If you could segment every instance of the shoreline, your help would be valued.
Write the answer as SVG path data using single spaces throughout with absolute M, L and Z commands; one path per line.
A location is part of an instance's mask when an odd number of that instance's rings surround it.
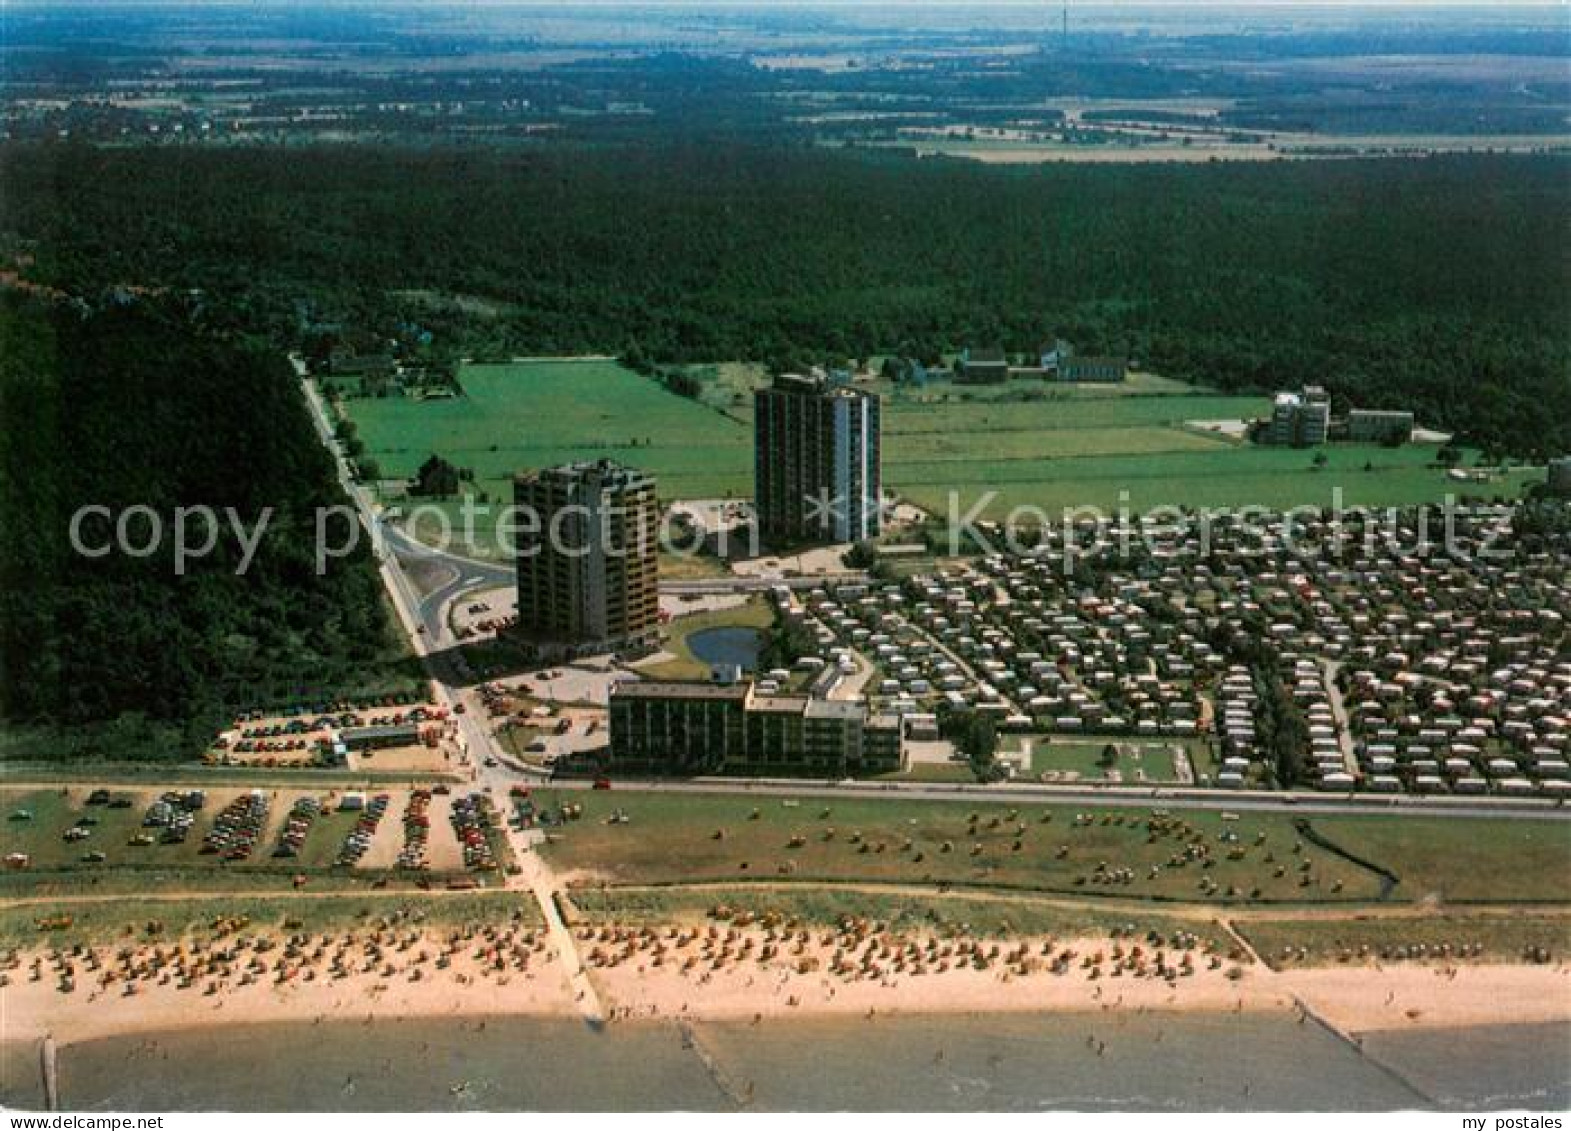
M 691 927 L 599 928 L 585 946 L 585 967 L 605 1008 L 607 1025 L 649 1020 L 685 1022 L 1043 1013 L 1277 1013 L 1324 1025 L 1355 1046 L 1362 1034 L 1479 1026 L 1571 1022 L 1571 969 L 1561 964 L 1327 966 L 1282 971 L 1217 955 L 1161 958 L 1161 975 L 1145 965 L 1158 952 L 1108 938 L 941 943 L 933 937 L 870 938 L 856 949 L 828 931 L 784 942 L 764 931 Z M 380 1023 L 447 1018 L 479 1024 L 502 1017 L 582 1018 L 581 1006 L 542 931 L 407 932 L 395 938 L 346 936 L 298 947 L 295 966 L 271 944 L 259 952 L 222 946 L 223 973 L 186 978 L 170 968 L 203 952 L 184 943 L 91 947 L 53 963 L 47 949 L 20 952 L 0 993 L 0 1044 L 35 1044 L 50 1036 L 62 1047 L 112 1037 L 285 1022 Z M 327 974 L 330 950 L 350 956 Z M 73 989 L 61 992 L 61 965 L 70 970 Z

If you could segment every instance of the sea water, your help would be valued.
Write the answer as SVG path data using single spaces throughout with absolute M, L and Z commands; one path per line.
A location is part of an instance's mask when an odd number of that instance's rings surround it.
M 1384 1110 L 1414 1108 L 1563 1108 L 1571 1097 L 1571 1025 L 1498 1027 L 1367 1036 L 1361 1049 L 1291 1015 L 1073 1013 L 767 1020 L 761 1023 L 622 1023 L 597 1031 L 575 1021 L 513 1018 L 271 1024 L 111 1038 L 68 1046 L 59 1052 L 62 1105 L 75 1110 L 730 1110 Z M 8 1046 L 0 1057 L 0 1098 L 6 1105 L 36 1107 L 41 1100 L 36 1046 Z

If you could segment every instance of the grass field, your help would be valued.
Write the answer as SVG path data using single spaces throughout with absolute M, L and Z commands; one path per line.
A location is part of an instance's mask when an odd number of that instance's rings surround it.
M 880 780 L 892 780 L 937 783 L 973 783 L 977 780 L 974 772 L 965 761 L 919 762 L 913 761 L 902 771 L 879 775 Z
M 1158 505 L 1287 507 L 1332 504 L 1338 491 L 1347 505 L 1402 505 L 1439 500 L 1449 493 L 1514 495 L 1538 473 L 1510 472 L 1487 484 L 1456 484 L 1434 465 L 1431 446 L 1328 445 L 1326 467 L 1315 469 L 1311 451 L 1258 447 L 1187 427 L 1189 421 L 1249 418 L 1267 411 L 1266 398 L 1218 395 L 1141 373 L 1125 385 L 1063 388 L 1025 379 L 998 386 L 959 386 L 939 381 L 920 389 L 897 388 L 880 381 L 870 387 L 884 396 L 884 478 L 887 487 L 932 512 L 948 514 L 952 492 L 961 514 L 996 491 L 984 514 L 997 520 L 1017 506 L 1040 507 L 1055 520 L 1066 507 L 1144 510 Z M 611 361 L 545 361 L 467 366 L 462 375 L 465 396 L 453 400 L 357 399 L 347 403 L 370 454 L 389 478 L 409 477 L 433 451 L 476 473 L 472 491 L 509 503 L 514 471 L 608 455 L 654 472 L 664 499 L 746 497 L 752 490 L 751 389 L 763 378 L 754 366 L 728 365 L 694 367 L 704 386 L 699 400 L 680 397 Z M 436 527 L 434 515 L 417 524 L 417 532 L 428 538 Z M 448 501 L 436 509 L 453 516 L 458 505 Z
M 1109 769 L 1116 780 L 1127 783 L 1142 782 L 1172 782 L 1177 780 L 1172 746 L 1183 745 L 1179 740 L 1145 742 L 1115 740 L 1111 742 L 1119 752 L 1111 768 L 1105 768 L 1101 762 L 1103 750 L 1110 742 L 1050 740 L 1041 736 L 1032 736 L 1029 772 L 1033 774 L 1054 773 L 1078 775 L 1072 780 L 1089 781 L 1110 780 Z
M 803 885 L 763 889 L 740 886 L 707 888 L 703 890 L 647 889 L 586 890 L 574 893 L 571 903 L 585 920 L 624 923 L 699 922 L 718 906 L 759 915 L 773 912 L 795 917 L 807 923 L 832 926 L 847 916 L 874 920 L 895 931 L 926 931 L 990 936 L 1039 935 L 1078 937 L 1110 933 L 1133 922 L 1141 932 L 1187 930 L 1209 940 L 1224 941 L 1225 934 L 1203 918 L 1174 915 L 1142 908 L 1133 920 L 1127 908 L 1103 909 L 1025 896 L 990 898 L 975 895 L 926 893 L 919 897 L 890 892 Z
M 15 946 L 44 941 L 65 944 L 176 937 L 206 932 L 223 920 L 245 919 L 250 933 L 328 932 L 358 927 L 364 929 L 387 922 L 436 928 L 513 920 L 532 927 L 542 924 L 538 906 L 528 892 L 495 891 L 426 895 L 421 893 L 332 895 L 327 897 L 269 896 L 99 902 L 0 908 L 0 943 Z M 37 922 L 59 915 L 70 916 L 70 926 L 41 933 Z
M 1290 814 L 1245 814 L 1231 821 L 1215 810 L 1174 813 L 1189 831 L 1183 835 L 1161 822 L 1153 829 L 1150 809 L 1092 810 L 1082 823 L 1072 807 L 893 799 L 805 799 L 792 807 L 779 798 L 620 792 L 570 799 L 584 802 L 585 814 L 543 850 L 559 866 L 614 884 L 672 884 L 725 881 L 853 881 L 984 887 L 1077 895 L 1229 903 L 1329 903 L 1379 900 L 1384 883 L 1374 872 L 1301 840 Z M 1571 824 L 1552 820 L 1468 819 L 1427 821 L 1379 815 L 1314 818 L 1313 828 L 1333 843 L 1403 878 L 1389 898 L 1416 902 L 1446 891 L 1449 897 L 1571 902 Z M 1206 846 L 1213 863 L 1182 859 L 1190 843 Z M 1107 877 L 1119 868 L 1133 871 L 1128 883 Z M 606 823 L 613 810 L 623 810 L 629 823 Z
M 562 360 L 467 366 L 461 375 L 465 396 L 450 400 L 421 401 L 397 397 L 353 400 L 349 407 L 370 456 L 378 461 L 386 477 L 409 477 L 432 452 L 474 470 L 478 487 L 510 504 L 511 478 L 516 471 L 609 456 L 654 472 L 664 498 L 720 497 L 751 492 L 751 433 L 744 424 L 692 400 L 677 396 L 614 362 Z
M 1122 506 L 1136 513 L 1158 506 L 1287 508 L 1305 505 L 1388 506 L 1436 502 L 1448 496 L 1513 496 L 1541 473 L 1513 471 L 1488 484 L 1455 484 L 1430 464 L 1434 449 L 1419 446 L 1391 449 L 1373 445 L 1334 444 L 1324 448 L 1328 465 L 1314 469 L 1310 451 L 1249 446 L 1204 440 L 1208 447 L 1185 452 L 1101 452 L 1062 457 L 1052 456 L 1057 437 L 1043 441 L 1043 455 L 1034 461 L 990 461 L 968 464 L 960 474 L 949 464 L 927 462 L 886 463 L 886 479 L 912 502 L 942 516 L 950 513 L 950 492 L 954 492 L 959 515 L 985 500 L 984 518 L 1003 519 L 1016 507 L 1040 507 L 1056 522 L 1067 508 L 1094 507 L 1113 517 Z M 1132 427 L 1125 435 L 1129 444 L 1142 444 L 1150 430 Z
M 1209 395 L 1094 395 L 1083 389 L 1071 396 L 1052 388 L 1040 400 L 1006 400 L 1012 384 L 986 398 L 962 402 L 890 401 L 885 422 L 885 480 L 914 502 L 939 514 L 948 513 L 951 490 L 957 495 L 961 514 L 994 491 L 986 516 L 998 519 L 1017 506 L 1043 507 L 1055 518 L 1063 509 L 1090 505 L 1112 512 L 1122 505 L 1138 511 L 1161 505 L 1289 507 L 1304 504 L 1331 505 L 1338 489 L 1347 505 L 1399 505 L 1438 500 L 1459 487 L 1432 463 L 1436 449 L 1418 444 L 1395 449 L 1369 444 L 1333 444 L 1321 448 L 1327 465 L 1316 470 L 1313 451 L 1262 447 L 1188 429 L 1187 422 L 1250 418 L 1266 411 L 1264 398 Z M 1494 484 L 1469 485 L 1472 494 L 1518 493 L 1526 475 L 1518 472 Z
M 1225 823 L 1217 813 L 1185 813 L 1184 820 L 1210 849 L 1213 865 L 1182 859 L 1190 840 L 1174 831 L 1154 833 L 1147 827 L 1150 810 L 1100 811 L 1078 826 L 1073 808 L 882 799 L 805 800 L 791 808 L 777 798 L 621 793 L 587 799 L 583 819 L 568 825 L 558 841 L 543 849 L 554 863 L 617 883 L 648 884 L 747 879 L 845 881 L 990 887 L 1069 894 L 1176 900 L 1204 899 L 1211 883 L 1219 900 L 1305 901 L 1375 899 L 1381 886 L 1374 873 L 1322 852 L 1293 853 L 1296 837 L 1289 822 L 1277 816 Z M 1233 860 L 1219 837 L 1225 830 L 1241 838 L 1241 859 Z M 623 825 L 605 822 L 615 808 L 631 819 Z M 1106 874 L 1122 867 L 1134 871 L 1125 883 Z M 1307 873 L 1298 868 L 1306 856 L 1311 862 Z
M 1384 948 L 1411 948 L 1420 945 L 1431 951 L 1447 943 L 1454 949 L 1462 945 L 1482 947 L 1481 953 L 1468 956 L 1471 961 L 1519 962 L 1530 948 L 1542 948 L 1561 958 L 1571 946 L 1571 916 L 1513 912 L 1509 914 L 1441 914 L 1414 916 L 1353 916 L 1324 919 L 1240 918 L 1234 925 L 1272 968 L 1350 963 L 1359 964 L 1394 960 L 1381 954 Z M 1288 947 L 1295 948 L 1290 959 L 1285 953 Z
M 1313 819 L 1313 828 L 1344 850 L 1388 867 L 1401 878 L 1397 893 L 1404 899 L 1447 902 L 1571 900 L 1571 821 L 1501 819 L 1485 822 L 1440 818 L 1337 817 Z

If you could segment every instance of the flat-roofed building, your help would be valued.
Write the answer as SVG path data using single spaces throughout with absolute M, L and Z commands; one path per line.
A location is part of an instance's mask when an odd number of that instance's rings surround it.
M 1102 383 L 1121 382 L 1126 380 L 1128 373 L 1128 360 L 1122 357 L 1100 355 L 1072 355 L 1059 361 L 1057 367 L 1057 377 L 1060 381 Z
M 385 724 L 346 728 L 339 732 L 338 741 L 349 751 L 416 745 L 422 741 L 420 726 L 415 723 Z
M 755 394 L 755 503 L 761 536 L 776 543 L 811 541 L 847 542 L 875 538 L 882 526 L 880 400 L 877 395 L 816 376 L 781 375 Z
M 994 384 L 1007 382 L 1010 375 L 1010 366 L 1006 355 L 1001 348 L 966 348 L 954 368 L 953 380 L 960 384 Z
M 690 775 L 701 774 L 837 777 L 897 771 L 902 765 L 902 745 L 897 721 L 869 720 L 862 700 L 828 700 L 807 695 L 758 693 L 751 682 L 726 685 L 697 681 L 627 681 L 612 687 L 609 715 L 611 769 L 619 772 Z
M 610 759 L 614 770 L 692 775 L 722 772 L 727 764 L 746 750 L 746 710 L 752 687 L 745 683 L 729 685 L 696 682 L 633 681 L 614 684 L 609 699 Z
M 516 476 L 514 500 L 520 511 L 517 555 L 518 633 L 542 655 L 581 655 L 605 651 L 638 652 L 657 643 L 659 623 L 657 561 L 659 515 L 655 480 L 642 471 L 607 460 L 566 465 Z
M 1354 409 L 1349 411 L 1347 419 L 1347 439 L 1353 442 L 1388 443 L 1406 443 L 1411 440 L 1415 424 L 1414 412 L 1406 411 L 1393 411 Z

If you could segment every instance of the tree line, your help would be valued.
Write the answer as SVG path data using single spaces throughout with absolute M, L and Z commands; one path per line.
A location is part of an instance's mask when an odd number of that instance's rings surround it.
M 0 450 L 0 671 L 0 719 L 46 729 L 119 724 L 73 752 L 96 756 L 189 758 L 239 709 L 336 698 L 340 693 L 407 688 L 417 672 L 398 647 L 367 545 L 316 569 L 315 513 L 344 501 L 289 364 L 272 345 L 215 333 L 186 313 L 149 300 L 95 311 L 0 294 L 0 412 L 8 422 Z M 173 526 L 178 509 L 199 506 L 234 515 L 251 529 L 269 514 L 253 556 L 225 528 L 209 553 L 175 566 Z M 63 753 L 66 744 L 43 743 L 30 754 Z M 114 525 L 136 507 L 121 541 Z M 194 518 L 188 545 L 202 547 Z M 163 528 L 154 540 L 153 515 Z
M 1571 281 L 1563 218 L 1571 211 L 1571 179 L 1565 157 L 1463 155 L 1402 159 L 1179 165 L 1060 165 L 1000 168 L 953 160 L 645 138 L 637 145 L 490 152 L 439 148 L 169 150 L 11 144 L 0 156 L 5 229 L 34 255 L 29 277 L 81 296 L 128 284 L 199 289 L 212 318 L 283 341 L 298 340 L 303 306 L 384 334 L 415 325 L 440 347 L 479 357 L 586 352 L 632 355 L 643 365 L 798 356 L 940 355 L 974 343 L 1026 352 L 1059 335 L 1087 351 L 1123 353 L 1167 375 L 1251 393 L 1321 382 L 1346 406 L 1403 407 L 1496 453 L 1535 456 L 1571 449 L 1571 348 L 1565 332 Z

